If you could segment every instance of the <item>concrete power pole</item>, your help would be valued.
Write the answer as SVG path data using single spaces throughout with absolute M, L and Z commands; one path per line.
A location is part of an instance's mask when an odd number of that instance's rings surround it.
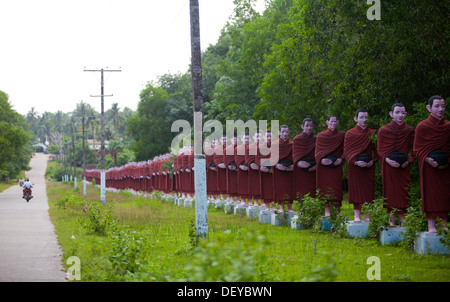
M 105 133 L 104 110 L 104 75 L 103 77 L 104 72 L 121 72 L 121 70 L 106 70 L 102 69 L 100 70 L 83 70 L 86 72 L 101 72 L 101 95 L 97 96 L 92 96 L 91 94 L 91 97 L 101 97 L 101 201 L 104 206 L 105 204 L 105 199 L 106 201 L 105 192 L 106 192 L 105 185 L 105 142 L 104 144 L 105 138 Z M 113 96 L 111 95 L 105 95 L 108 96 Z
M 196 233 L 197 239 L 206 237 L 208 233 L 207 197 L 206 186 L 206 168 L 205 155 L 203 152 L 203 96 L 202 73 L 201 57 L 200 38 L 199 11 L 199 0 L 190 0 L 190 16 L 191 38 L 191 60 L 192 78 L 193 100 L 194 132 L 194 164 L 195 172 L 194 176 L 195 188 L 195 205 Z

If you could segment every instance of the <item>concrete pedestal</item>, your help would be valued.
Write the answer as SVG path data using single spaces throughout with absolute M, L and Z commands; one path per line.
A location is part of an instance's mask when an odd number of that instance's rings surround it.
M 184 207 L 192 207 L 193 205 L 193 200 L 192 198 L 188 198 L 184 200 Z
M 414 249 L 416 253 L 423 254 L 450 254 L 450 250 L 446 247 L 440 242 L 440 238 L 442 238 L 442 235 L 438 235 L 437 233 L 419 232 L 415 240 L 414 245 Z
M 261 210 L 259 214 L 259 220 L 261 224 L 270 224 L 271 222 L 271 214 L 274 213 L 274 210 Z
M 224 212 L 227 214 L 234 214 L 234 208 L 236 207 L 237 203 L 228 201 L 228 202 L 225 203 L 224 208 Z
M 330 230 L 332 228 L 332 224 L 329 218 L 327 217 L 322 217 L 321 222 L 321 230 L 326 231 Z
M 221 200 L 217 200 L 215 204 L 215 208 L 217 209 L 221 209 L 224 205 L 224 202 Z
M 239 204 L 234 207 L 234 214 L 237 215 L 245 216 L 247 211 L 248 206 Z
M 271 224 L 275 226 L 286 226 L 290 225 L 291 218 L 295 216 L 298 213 L 292 212 L 276 212 L 278 213 L 273 212 L 272 214 L 271 212 Z
M 399 242 L 403 240 L 403 236 L 402 232 L 405 232 L 405 227 L 388 227 L 388 228 L 382 231 L 380 235 L 380 241 L 382 245 L 397 242 Z
M 249 219 L 255 219 L 259 217 L 259 214 L 262 209 L 260 207 L 256 206 L 248 206 L 246 210 L 246 214 Z
M 362 237 L 360 238 L 366 237 L 368 232 L 368 228 L 369 222 L 364 221 L 358 222 L 353 221 L 349 221 L 346 225 L 347 230 L 349 237 Z
M 298 214 L 296 214 L 291 218 L 290 223 L 290 225 L 292 229 L 300 230 L 302 229 L 302 225 L 298 222 Z

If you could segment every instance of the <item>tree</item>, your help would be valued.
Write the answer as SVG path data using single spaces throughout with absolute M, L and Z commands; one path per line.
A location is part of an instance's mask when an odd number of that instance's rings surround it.
M 109 140 L 108 150 L 111 154 L 113 158 L 114 162 L 114 166 L 117 166 L 118 162 L 118 154 L 124 150 L 124 147 L 121 141 L 117 140 L 111 140 L 110 142 Z
M 166 114 L 165 109 L 167 104 L 168 96 L 167 92 L 162 87 L 155 87 L 149 82 L 145 89 L 141 91 L 137 110 L 136 114 L 127 119 L 128 127 L 127 132 L 134 140 L 132 147 L 137 161 L 147 160 L 161 154 L 168 152 L 173 135 L 170 131 L 171 127 L 166 118 Z
M 8 95 L 2 91 L 0 91 L 0 179 L 13 178 L 17 177 L 20 171 L 23 170 L 29 169 L 28 166 L 32 151 L 30 135 L 27 133 L 28 127 L 27 123 L 24 117 L 13 110 L 8 100 Z
M 106 112 L 106 116 L 110 123 L 113 127 L 114 131 L 114 133 L 113 137 L 115 137 L 118 132 L 120 128 L 124 123 L 124 119 L 119 107 L 118 108 L 118 103 L 113 103 L 111 109 L 110 109 Z

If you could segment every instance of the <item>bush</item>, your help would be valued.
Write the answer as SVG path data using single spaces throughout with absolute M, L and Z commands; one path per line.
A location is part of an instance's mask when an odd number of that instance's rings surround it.
M 144 245 L 143 235 L 138 231 L 133 229 L 125 225 L 112 234 L 112 247 L 110 251 L 109 260 L 112 267 L 112 278 L 117 279 L 132 278 L 133 274 L 138 272 L 143 267 L 141 264 L 140 259 L 142 259 L 142 252 Z
M 246 240 L 236 240 L 236 234 L 232 234 L 230 230 L 222 233 L 218 233 L 215 239 L 208 238 L 200 241 L 198 247 L 194 250 L 192 262 L 185 267 L 187 278 L 179 281 L 198 282 L 249 282 L 258 281 L 259 272 L 257 268 L 262 247 L 267 243 L 264 236 L 254 232 L 244 231 L 240 234 Z
M 106 236 L 110 231 L 114 229 L 117 221 L 112 215 L 112 211 L 113 205 L 109 204 L 102 205 L 97 202 L 83 202 L 83 211 L 88 214 L 88 218 L 87 222 L 83 225 L 86 229 L 97 235 Z
M 320 230 L 321 224 L 321 220 L 324 214 L 325 210 L 325 204 L 326 200 L 320 197 L 312 197 L 308 193 L 299 201 L 294 201 L 293 208 L 298 214 L 298 218 L 297 223 L 299 223 L 305 228 L 312 228 Z
M 401 244 L 407 245 L 409 248 L 414 249 L 414 242 L 416 238 L 416 234 L 419 232 L 426 231 L 428 230 L 428 224 L 424 214 L 421 209 L 421 200 L 418 198 L 410 197 L 410 201 L 409 206 L 405 215 L 405 220 L 403 224 L 405 231 L 403 235 L 403 240 Z
M 379 240 L 381 232 L 387 228 L 389 224 L 390 215 L 394 214 L 389 214 L 387 208 L 384 207 L 385 203 L 383 197 L 379 197 L 381 198 L 376 199 L 371 203 L 364 203 L 361 210 L 362 213 L 370 215 L 370 219 L 368 229 L 368 237 L 374 239 Z
M 80 196 L 75 194 L 70 194 L 72 195 L 67 195 L 62 197 L 57 200 L 56 205 L 62 209 L 75 208 L 83 205 L 83 201 L 81 197 Z

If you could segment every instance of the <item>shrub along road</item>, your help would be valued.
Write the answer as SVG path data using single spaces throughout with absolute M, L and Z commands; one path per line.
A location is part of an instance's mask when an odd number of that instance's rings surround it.
M 30 161 L 31 170 L 26 173 L 34 185 L 33 190 L 34 198 L 27 203 L 22 197 L 22 189 L 18 184 L 0 193 L 0 281 L 5 282 L 11 281 L 24 282 L 31 282 L 40 281 L 49 282 L 66 281 L 66 274 L 61 259 L 62 253 L 57 241 L 56 235 L 48 214 L 48 204 L 46 192 L 46 182 L 44 176 L 49 156 L 37 153 Z

